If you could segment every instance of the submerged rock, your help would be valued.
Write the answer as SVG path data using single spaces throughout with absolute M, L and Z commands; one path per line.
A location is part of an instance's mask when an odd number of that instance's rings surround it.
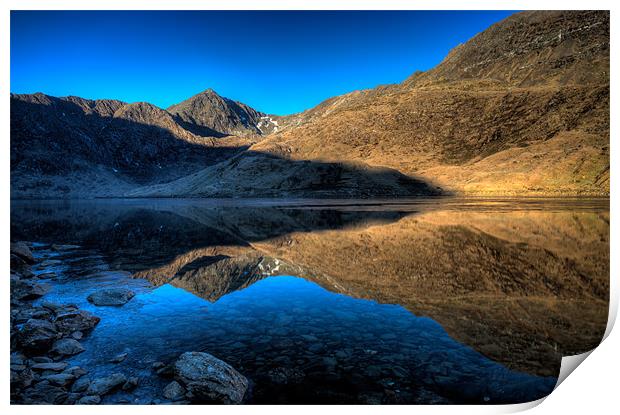
M 302 371 L 296 368 L 281 367 L 277 367 L 270 370 L 267 374 L 268 378 L 275 384 L 283 384 L 296 383 L 300 382 L 304 379 L 305 375 Z
M 88 387 L 87 392 L 90 395 L 104 395 L 109 393 L 115 389 L 120 387 L 128 381 L 125 375 L 117 373 L 111 375 L 93 380 Z
M 139 383 L 139 379 L 136 377 L 130 377 L 123 385 L 121 390 L 128 391 L 135 389 L 138 385 Z
M 59 336 L 57 329 L 54 323 L 46 320 L 36 319 L 30 319 L 22 326 L 18 333 L 18 341 L 21 346 L 26 352 L 35 353 L 46 352 L 51 348 L 53 343 Z
M 58 251 L 68 250 L 77 249 L 81 247 L 77 245 L 63 244 L 52 244 L 51 247 L 53 250 Z
M 89 379 L 85 377 L 82 377 L 77 380 L 74 383 L 71 389 L 72 392 L 84 392 L 89 388 L 90 384 L 90 379 Z
M 53 345 L 51 352 L 57 355 L 65 356 L 69 356 L 81 353 L 86 350 L 84 348 L 77 340 L 68 338 L 64 338 L 56 341 Z
M 81 405 L 95 405 L 100 403 L 101 402 L 101 398 L 99 396 L 95 395 L 88 395 L 90 396 L 85 396 L 79 399 L 76 403 L 76 404 Z
M 176 381 L 172 381 L 164 388 L 163 392 L 163 396 L 168 400 L 175 401 L 183 399 L 185 395 L 186 391 L 184 387 Z
M 187 390 L 189 399 L 196 402 L 213 402 L 229 404 L 238 404 L 242 402 L 248 387 L 248 380 L 228 364 L 207 353 L 201 352 L 185 352 L 176 362 L 174 366 L 175 372 L 175 379 Z
M 119 363 L 125 360 L 128 354 L 129 353 L 122 353 L 118 355 L 117 355 L 108 361 L 110 361 L 110 363 Z
M 126 288 L 113 288 L 111 289 L 104 289 L 96 291 L 92 293 L 87 297 L 88 301 L 98 306 L 120 306 L 126 304 L 129 300 L 135 296 L 134 292 Z

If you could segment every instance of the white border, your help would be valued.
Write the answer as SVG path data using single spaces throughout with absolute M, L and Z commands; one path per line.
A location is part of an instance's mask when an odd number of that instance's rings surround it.
M 575 375 L 570 376 L 546 399 L 530 404 L 504 406 L 409 406 L 387 407 L 357 406 L 353 407 L 277 406 L 228 407 L 176 406 L 77 407 L 61 406 L 9 406 L 9 370 L 8 366 L 9 342 L 8 271 L 9 267 L 8 250 L 10 226 L 10 210 L 9 85 L 10 10 L 70 10 L 236 10 L 262 9 L 321 10 L 354 9 L 359 10 L 391 9 L 396 10 L 456 10 L 599 9 L 612 10 L 611 42 L 612 74 L 616 75 L 618 39 L 615 22 L 619 2 L 597 0 L 581 1 L 567 0 L 561 1 L 539 0 L 535 1 L 451 0 L 447 1 L 435 0 L 384 0 L 380 1 L 358 0 L 298 0 L 294 1 L 274 0 L 251 1 L 229 0 L 222 2 L 191 0 L 125 0 L 121 1 L 107 0 L 4 0 L 1 6 L 3 10 L 0 19 L 0 82 L 1 136 L 3 140 L 2 197 L 1 223 L 4 236 L 0 249 L 3 253 L 0 268 L 5 271 L 0 287 L 4 308 L 0 315 L 2 323 L 2 354 L 6 357 L 0 360 L 2 366 L 0 407 L 4 409 L 3 413 L 30 414 L 39 412 L 51 415 L 85 413 L 102 414 L 111 412 L 139 414 L 184 413 L 192 414 L 217 413 L 239 413 L 251 411 L 255 413 L 287 414 L 291 411 L 301 414 L 311 414 L 318 410 L 322 412 L 353 411 L 359 414 L 369 414 L 378 411 L 407 414 L 412 412 L 474 414 L 515 412 L 534 407 L 531 413 L 615 413 L 618 409 L 618 380 L 616 375 L 619 368 L 620 337 L 616 331 L 609 333 L 618 309 L 618 260 L 614 253 L 618 252 L 618 228 L 612 219 L 611 234 L 611 317 L 606 339 L 588 358 L 586 363 L 578 367 Z M 617 137 L 614 120 L 618 114 L 614 107 L 618 97 L 618 89 L 614 78 L 611 83 L 611 98 L 612 106 L 611 165 L 617 166 L 618 157 L 615 152 Z M 612 175 L 611 186 L 611 202 L 612 218 L 618 205 L 617 187 Z

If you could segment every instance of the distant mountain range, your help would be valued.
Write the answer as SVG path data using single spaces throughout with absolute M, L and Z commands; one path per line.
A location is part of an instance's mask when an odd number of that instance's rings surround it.
M 12 198 L 125 196 L 140 197 L 278 197 L 362 197 L 452 194 L 515 195 L 609 195 L 609 11 L 538 11 L 517 13 L 453 49 L 440 65 L 426 72 L 417 72 L 401 83 L 334 97 L 307 111 L 289 116 L 268 115 L 207 90 L 165 110 L 146 103 L 129 104 L 114 100 L 88 100 L 76 97 L 55 98 L 43 94 L 11 95 L 11 194 Z

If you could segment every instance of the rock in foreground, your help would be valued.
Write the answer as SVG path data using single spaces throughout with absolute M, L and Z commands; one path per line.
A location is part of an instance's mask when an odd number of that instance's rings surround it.
M 128 379 L 122 374 L 116 373 L 105 377 L 93 380 L 90 384 L 87 390 L 87 395 L 98 395 L 100 396 L 109 393 L 115 389 L 120 388 Z
M 10 244 L 10 253 L 15 255 L 23 259 L 27 263 L 31 265 L 35 263 L 36 261 L 30 249 L 26 243 L 22 242 L 16 242 Z
M 85 350 L 83 346 L 76 340 L 67 338 L 56 341 L 53 346 L 51 352 L 56 355 L 61 356 L 69 356 L 81 353 Z
M 66 335 L 74 333 L 79 331 L 82 334 L 91 330 L 100 322 L 100 318 L 85 310 L 73 310 L 75 311 L 62 312 L 56 315 L 55 324 L 59 331 Z
M 58 338 L 58 334 L 55 324 L 46 320 L 36 319 L 30 319 L 23 325 L 18 334 L 18 340 L 23 350 L 32 353 L 45 353 L 50 349 L 53 343 Z
M 187 398 L 195 402 L 211 402 L 229 404 L 241 404 L 248 387 L 248 380 L 228 364 L 207 353 L 201 352 L 185 352 L 177 361 L 174 366 L 175 378 L 187 391 Z
M 94 292 L 87 297 L 88 301 L 98 306 L 120 306 L 126 304 L 129 300 L 135 296 L 134 292 L 128 289 L 124 288 L 113 288 L 111 289 L 104 289 Z

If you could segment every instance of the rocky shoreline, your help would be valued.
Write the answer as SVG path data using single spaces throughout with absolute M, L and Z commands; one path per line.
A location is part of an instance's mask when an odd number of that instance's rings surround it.
M 100 404 L 105 396 L 121 390 L 130 394 L 144 379 L 119 372 L 103 376 L 90 376 L 88 370 L 68 363 L 69 358 L 86 350 L 80 340 L 88 337 L 102 319 L 97 316 L 72 304 L 58 304 L 45 301 L 45 295 L 53 288 L 45 281 L 56 277 L 53 272 L 34 272 L 43 270 L 56 260 L 36 258 L 31 249 L 33 244 L 25 242 L 11 243 L 11 336 L 11 404 Z M 202 403 L 238 404 L 246 402 L 250 381 L 231 366 L 207 353 L 188 351 L 180 355 L 176 361 L 170 363 L 156 362 L 151 365 L 152 376 L 161 376 L 170 380 L 161 392 L 161 397 L 150 400 L 152 404 L 179 404 Z M 135 294 L 127 288 L 108 288 L 95 291 L 88 296 L 88 301 L 98 307 L 120 307 L 131 300 Z M 119 363 L 125 360 L 127 353 L 123 353 L 111 358 L 110 363 Z M 51 245 L 52 249 L 58 251 L 77 248 L 69 245 Z

